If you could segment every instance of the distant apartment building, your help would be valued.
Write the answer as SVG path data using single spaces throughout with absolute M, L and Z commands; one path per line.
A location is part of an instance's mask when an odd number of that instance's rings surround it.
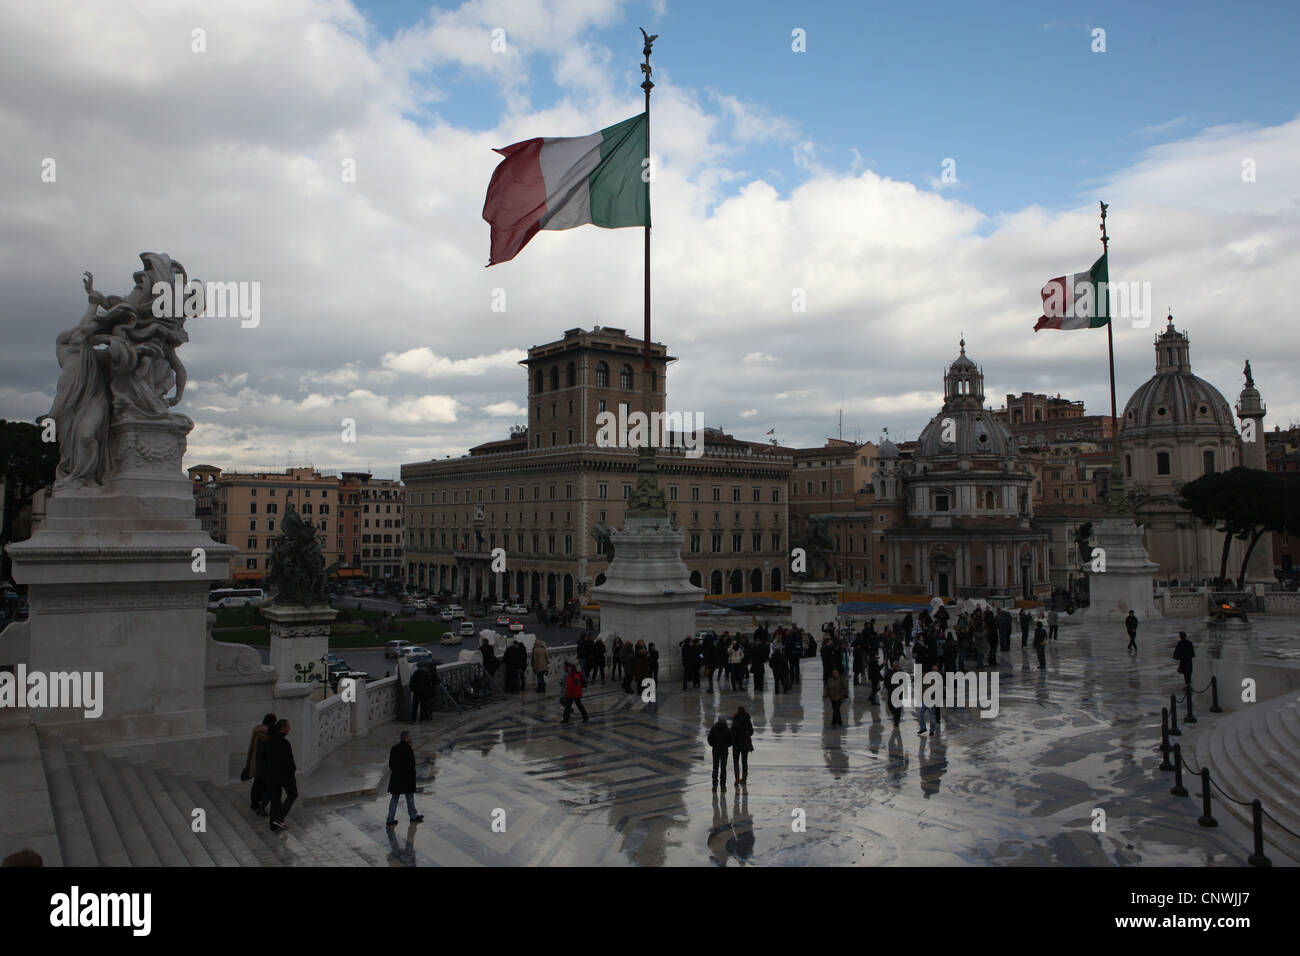
M 240 551 L 231 561 L 231 580 L 239 582 L 258 582 L 267 574 L 273 539 L 280 533 L 284 516 L 291 506 L 320 533 L 326 566 L 339 561 L 339 478 L 307 467 L 291 468 L 282 473 L 225 471 L 211 465 L 197 465 L 188 469 L 195 496 L 196 514 L 204 530 L 216 541 L 235 546 Z
M 368 472 L 344 472 L 340 479 L 340 492 L 346 495 L 345 520 L 354 529 L 345 537 L 356 538 L 359 524 L 359 553 L 355 544 L 348 553 L 351 564 L 360 566 L 362 577 L 371 580 L 401 579 L 403 575 L 405 535 L 404 531 L 405 491 L 401 482 L 393 479 L 376 479 Z

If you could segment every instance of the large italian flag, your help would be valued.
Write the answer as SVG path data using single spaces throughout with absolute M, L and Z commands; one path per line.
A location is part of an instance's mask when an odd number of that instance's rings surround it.
M 644 113 L 588 136 L 560 138 L 532 138 L 495 151 L 505 157 L 497 167 L 489 185 L 482 216 L 491 226 L 490 265 L 512 260 L 540 229 L 561 230 L 587 224 L 610 228 L 650 225 L 649 184 L 643 174 L 648 153 L 648 123 Z
M 1044 313 L 1037 322 L 1033 330 L 1048 329 L 1072 330 L 1105 326 L 1109 320 L 1107 253 L 1103 253 L 1088 272 L 1055 278 L 1046 283 L 1041 291 Z

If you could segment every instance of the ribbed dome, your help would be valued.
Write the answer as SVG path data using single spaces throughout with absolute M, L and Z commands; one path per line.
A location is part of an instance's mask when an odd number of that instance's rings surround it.
M 955 456 L 962 457 L 1018 457 L 1017 445 L 1010 429 L 987 410 L 976 411 L 955 409 L 943 411 L 933 418 L 920 434 L 913 456 L 914 460 L 922 458 Z M 944 442 L 943 437 L 951 437 L 954 441 Z
M 888 439 L 884 439 L 877 447 L 877 457 L 883 459 L 897 459 L 899 456 L 899 451 L 896 445 Z
M 1157 361 L 1156 374 L 1134 392 L 1124 408 L 1122 428 L 1126 438 L 1132 438 L 1149 428 L 1176 428 L 1200 426 L 1235 434 L 1234 418 L 1229 404 L 1216 388 L 1190 372 L 1189 337 L 1175 329 L 1170 315 L 1166 330 L 1155 339 Z

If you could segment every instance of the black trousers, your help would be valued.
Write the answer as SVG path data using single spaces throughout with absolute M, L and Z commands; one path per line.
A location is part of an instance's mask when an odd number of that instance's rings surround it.
M 593 682 L 599 676 L 603 681 L 605 678 L 605 664 L 604 659 L 600 659 L 589 664 L 591 668 L 590 677 Z
M 1022 628 L 1022 648 L 1026 647 L 1028 643 L 1029 631 L 1027 626 Z
M 546 671 L 535 671 L 536 679 L 536 690 L 539 692 L 545 692 L 545 681 Z
M 270 812 L 270 822 L 283 822 L 298 796 L 298 791 L 295 777 L 291 775 L 283 781 L 270 781 L 269 788 L 271 801 Z M 282 800 L 282 792 L 288 798 Z
M 719 777 L 722 785 L 725 789 L 726 782 L 727 766 L 727 749 L 718 750 L 714 748 L 713 752 L 713 759 L 712 782 L 715 787 L 719 784 Z
M 843 700 L 832 700 L 831 703 L 833 716 L 832 717 L 831 726 L 843 726 L 843 721 L 841 711 Z
M 267 792 L 268 787 L 265 778 L 260 776 L 255 776 L 250 789 L 250 808 L 255 810 L 264 809 L 270 798 Z
M 794 682 L 800 682 L 800 657 L 797 655 L 789 655 L 788 662 L 790 676 Z
M 1044 645 L 1040 644 L 1035 646 L 1039 667 L 1041 669 L 1045 668 Z
M 754 689 L 756 691 L 763 691 L 763 671 L 761 665 L 753 671 Z
M 737 748 L 733 748 L 734 775 L 737 782 L 747 778 L 748 768 L 748 751 L 742 751 Z
M 588 715 L 586 711 L 581 698 L 577 698 L 565 697 L 564 706 L 563 722 L 568 722 L 573 708 L 576 705 L 584 720 L 588 720 Z
M 996 665 L 996 661 L 997 645 L 998 641 L 996 636 L 992 636 L 988 640 L 989 660 L 990 666 Z

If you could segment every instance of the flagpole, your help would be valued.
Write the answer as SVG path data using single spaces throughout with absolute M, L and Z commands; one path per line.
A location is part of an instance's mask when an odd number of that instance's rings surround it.
M 643 388 L 645 395 L 645 413 L 649 416 L 651 409 L 650 373 L 653 369 L 651 358 L 651 313 L 650 258 L 649 180 L 646 184 L 647 200 L 647 221 L 644 227 L 644 307 Z M 653 41 L 657 36 L 651 37 L 642 29 L 645 40 L 643 51 L 644 61 L 641 67 L 644 77 L 641 87 L 644 91 L 646 123 L 646 158 L 650 158 L 650 97 L 654 84 L 651 79 L 652 70 L 650 62 Z M 643 175 L 648 175 L 647 169 L 643 169 Z
M 1106 231 L 1108 204 L 1099 200 L 1101 242 L 1103 246 L 1103 257 L 1106 261 L 1106 287 L 1104 291 L 1098 290 L 1098 300 L 1104 294 L 1105 298 L 1108 351 L 1110 396 L 1112 424 L 1112 466 L 1107 498 L 1106 509 L 1108 514 L 1117 515 L 1127 514 L 1129 510 L 1123 491 L 1123 479 L 1119 441 L 1120 424 L 1117 413 L 1114 360 L 1113 325 L 1109 299 L 1109 288 L 1108 235 Z

